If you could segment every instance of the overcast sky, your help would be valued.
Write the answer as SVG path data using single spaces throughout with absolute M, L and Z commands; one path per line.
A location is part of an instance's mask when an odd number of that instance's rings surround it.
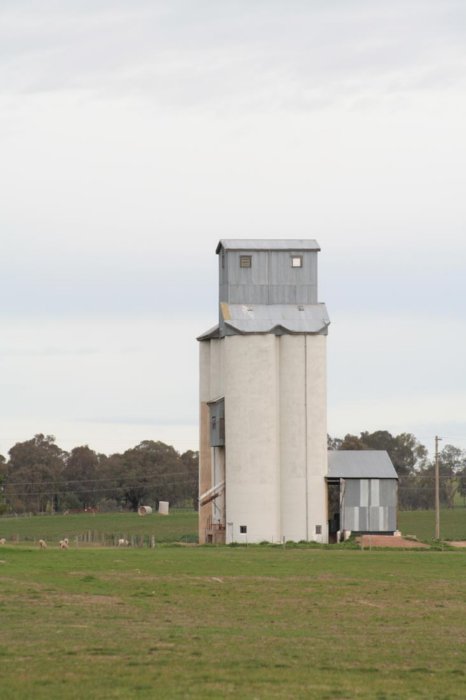
M 319 298 L 327 304 L 332 323 L 328 340 L 328 429 L 332 435 L 379 429 L 414 432 L 431 450 L 435 433 L 466 449 L 466 180 L 466 3 L 462 0 L 118 0 L 0 0 L 0 454 L 38 432 L 52 433 L 64 449 L 85 443 L 105 453 L 123 450 L 145 439 L 164 440 L 180 450 L 198 449 L 197 336 L 217 321 L 217 242 L 219 238 L 316 238 L 320 244 Z

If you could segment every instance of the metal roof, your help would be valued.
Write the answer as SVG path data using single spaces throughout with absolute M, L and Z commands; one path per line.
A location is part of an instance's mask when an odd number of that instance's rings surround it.
M 319 251 L 320 248 L 316 240 L 310 239 L 221 239 L 217 246 L 216 251 L 217 255 L 223 247 L 224 250 L 260 250 L 283 251 L 296 251 L 300 250 Z
M 200 341 L 223 337 L 232 334 L 256 334 L 260 333 L 309 334 L 325 333 L 330 322 L 325 304 L 321 303 L 313 305 L 252 305 L 230 304 L 224 302 L 220 303 L 221 325 L 216 325 L 205 332 L 196 339 Z
M 205 332 L 199 336 L 197 338 L 198 341 L 211 339 L 218 338 L 220 337 L 219 326 L 217 323 L 216 325 L 209 329 Z
M 284 304 L 280 305 L 252 305 L 228 304 L 224 302 L 220 304 L 222 319 L 225 326 L 239 333 L 270 333 L 280 329 L 287 333 L 318 333 L 326 329 L 330 322 L 325 304 L 303 305 Z
M 387 452 L 382 450 L 330 450 L 328 453 L 328 477 L 343 478 L 381 478 L 398 479 L 397 474 L 392 462 Z

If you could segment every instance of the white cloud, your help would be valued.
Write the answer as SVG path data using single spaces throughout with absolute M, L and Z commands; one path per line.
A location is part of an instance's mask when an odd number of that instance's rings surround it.
M 64 440 L 64 447 L 70 447 L 70 440 L 92 444 L 94 438 L 99 450 L 107 452 L 116 451 L 144 439 L 162 439 L 164 435 L 173 437 L 180 449 L 197 449 L 197 346 L 195 338 L 204 328 L 203 318 L 187 320 L 182 324 L 162 318 L 114 319 L 108 318 L 72 320 L 28 319 L 3 323 L 0 357 L 2 402 L 0 409 L 2 432 L 0 437 L 1 451 L 7 451 L 17 439 L 28 439 L 37 432 L 51 433 Z M 187 439 L 194 439 L 193 444 L 187 445 Z
M 369 315 L 338 319 L 329 329 L 329 433 L 336 435 L 385 429 L 396 432 L 411 432 L 427 443 L 435 434 L 444 434 L 449 442 L 466 447 L 466 382 L 462 349 L 466 342 L 466 327 L 464 323 L 453 318 L 433 316 L 393 315 L 384 314 L 373 316 Z
M 359 0 L 332 3 L 292 1 L 285 5 L 281 2 L 253 3 L 246 1 L 233 3 L 172 1 L 152 2 L 134 0 L 131 4 L 118 2 L 76 2 L 66 7 L 56 2 L 3 3 L 1 44 L 7 64 L 2 84 L 9 90 L 80 88 L 86 85 L 101 91 L 151 91 L 153 99 L 174 105 L 207 104 L 217 101 L 258 103 L 265 98 L 269 106 L 278 99 L 306 102 L 314 90 L 322 90 L 333 99 L 342 91 L 355 93 L 366 85 L 375 91 L 412 88 L 443 76 L 442 87 L 464 79 L 462 72 L 452 70 L 464 56 L 464 6 L 456 1 L 393 0 L 388 6 Z
M 57 445 L 62 449 L 69 451 L 75 447 L 86 444 L 97 452 L 105 454 L 121 453 L 145 440 L 161 441 L 169 445 L 173 445 L 180 453 L 185 451 L 198 449 L 198 424 L 178 425 L 171 425 L 151 423 L 123 422 L 101 422 L 97 423 L 82 421 L 63 420 L 58 418 L 41 418 L 39 428 L 36 420 L 23 418 L 17 420 L 7 419 L 2 422 L 2 431 L 0 435 L 0 454 L 6 457 L 9 449 L 17 442 L 29 440 L 39 431 L 46 435 L 54 435 Z
M 190 425 L 196 421 L 197 348 L 191 338 L 215 322 L 217 295 L 215 244 L 220 237 L 314 237 L 320 242 L 320 298 L 327 302 L 332 322 L 329 339 L 330 429 L 336 432 L 369 428 L 376 400 L 381 421 L 395 425 L 399 405 L 422 406 L 424 396 L 437 396 L 451 425 L 462 422 L 454 397 L 464 393 L 458 337 L 463 342 L 466 255 L 464 179 L 466 131 L 464 3 L 453 0 L 397 0 L 385 5 L 367 0 L 217 3 L 211 0 L 109 2 L 102 0 L 68 3 L 46 0 L 19 3 L 5 0 L 0 10 L 0 167 L 2 268 L 0 279 L 0 381 L 9 410 L 2 419 L 59 433 L 52 425 L 88 426 L 96 434 L 109 424 L 122 425 L 151 425 Z M 360 406 L 359 412 L 348 412 L 348 396 Z M 144 339 L 143 345 L 128 345 L 130 337 Z M 348 413 L 364 423 L 347 425 Z

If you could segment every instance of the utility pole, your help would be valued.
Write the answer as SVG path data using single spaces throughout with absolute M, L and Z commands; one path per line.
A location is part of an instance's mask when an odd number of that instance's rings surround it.
M 435 539 L 440 540 L 440 486 L 439 463 L 439 456 L 438 443 L 443 439 L 440 437 L 435 435 Z

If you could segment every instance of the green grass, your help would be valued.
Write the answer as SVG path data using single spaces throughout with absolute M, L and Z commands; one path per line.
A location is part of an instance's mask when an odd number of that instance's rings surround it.
M 21 542 L 36 541 L 41 538 L 53 544 L 66 537 L 74 541 L 77 536 L 81 541 L 91 533 L 91 538 L 98 543 L 103 540 L 110 545 L 110 537 L 155 537 L 156 542 L 197 541 L 197 513 L 190 509 L 171 510 L 170 516 L 161 516 L 157 513 L 142 517 L 134 513 L 111 513 L 91 515 L 86 514 L 22 517 L 0 517 L 0 537 L 5 537 L 9 542 L 13 538 Z M 413 535 L 424 541 L 433 540 L 435 531 L 435 511 L 400 511 L 398 515 L 398 525 L 403 534 Z M 445 539 L 466 539 L 466 508 L 459 507 L 454 509 L 441 509 L 441 537 Z
M 5 537 L 8 541 L 33 542 L 41 538 L 47 540 L 50 546 L 57 543 L 66 536 L 74 543 L 77 537 L 80 544 L 85 544 L 88 539 L 97 543 L 112 544 L 112 538 L 127 537 L 146 538 L 146 542 L 154 536 L 156 543 L 181 541 L 195 542 L 197 538 L 197 513 L 190 509 L 171 510 L 170 516 L 161 516 L 157 513 L 142 517 L 134 513 L 120 513 L 65 515 L 22 517 L 0 517 L 0 537 Z M 434 539 L 435 527 L 435 511 L 400 511 L 398 515 L 398 525 L 403 534 L 416 536 L 420 540 L 428 541 Z M 466 539 L 466 508 L 441 509 L 441 538 L 446 539 Z
M 112 538 L 127 537 L 146 538 L 146 542 L 154 536 L 156 543 L 181 541 L 195 542 L 197 538 L 197 513 L 190 509 L 171 510 L 170 516 L 162 516 L 156 513 L 142 518 L 134 513 L 120 513 L 65 515 L 22 517 L 0 517 L 0 538 L 5 537 L 8 541 L 33 542 L 41 538 L 46 540 L 51 546 L 57 543 L 66 536 L 74 543 L 77 537 L 81 545 L 89 539 L 98 543 L 112 544 Z M 428 541 L 434 539 L 435 529 L 435 511 L 400 511 L 398 515 L 398 525 L 403 534 L 416 536 L 420 540 Z M 441 538 L 446 539 L 466 540 L 466 508 L 441 509 Z
M 171 510 L 170 515 L 164 516 L 157 513 L 142 517 L 135 513 L 115 513 L 41 516 L 23 517 L 0 517 L 0 538 L 4 537 L 9 541 L 13 538 L 21 542 L 45 539 L 49 544 L 56 543 L 66 537 L 73 541 L 77 537 L 81 540 L 85 538 L 90 539 L 100 543 L 104 537 L 110 545 L 110 537 L 155 537 L 156 542 L 197 541 L 197 513 L 192 510 Z
M 186 547 L 162 545 L 155 549 L 47 549 L 7 546 L 0 549 L 0 652 L 2 700 L 73 698 L 303 698 L 336 699 L 463 698 L 466 679 L 464 624 L 466 613 L 466 552 L 351 551 L 268 547 Z
M 435 511 L 431 510 L 425 511 L 400 511 L 398 514 L 398 526 L 404 535 L 413 535 L 422 540 L 428 541 L 434 539 L 435 533 Z M 440 516 L 440 531 L 441 539 L 452 540 L 466 540 L 466 508 L 456 508 L 452 509 L 441 509 Z

